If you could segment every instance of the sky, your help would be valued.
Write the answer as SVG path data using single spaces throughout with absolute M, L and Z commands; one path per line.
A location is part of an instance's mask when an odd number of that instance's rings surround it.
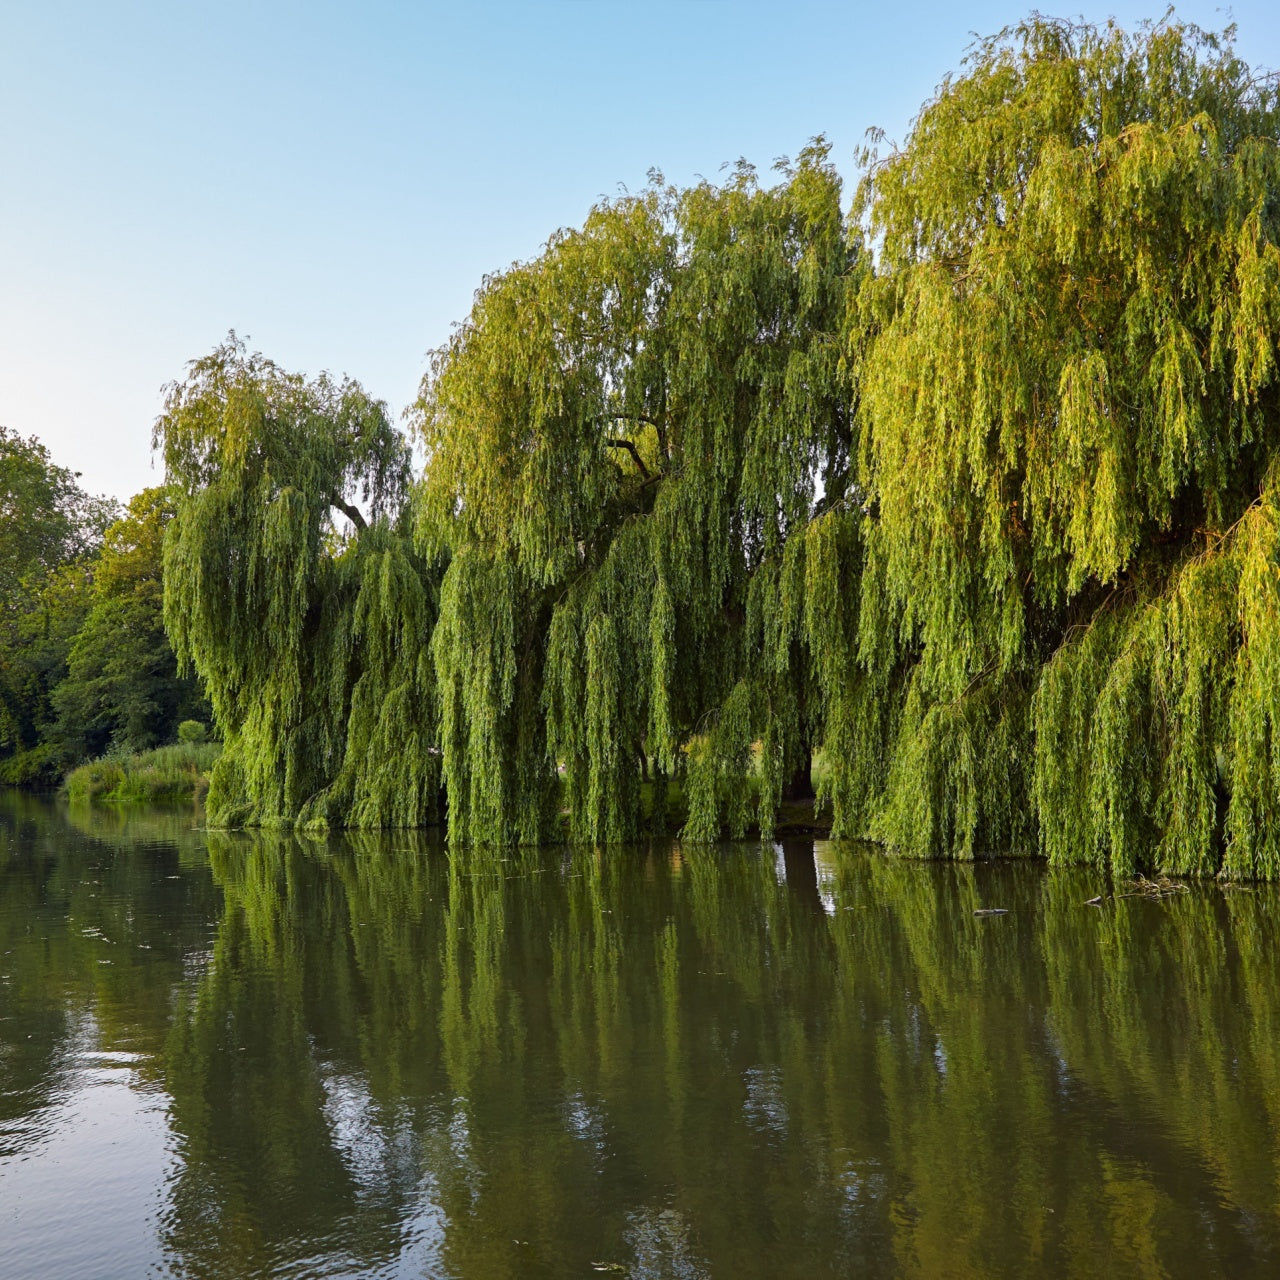
M 0 425 L 44 441 L 57 463 L 81 472 L 84 488 L 123 499 L 160 479 L 149 444 L 165 386 L 233 329 L 288 370 L 353 375 L 398 413 L 413 400 L 429 353 L 467 313 L 482 276 L 534 255 L 557 227 L 577 225 L 599 198 L 643 186 L 653 166 L 683 185 L 744 156 L 762 170 L 824 133 L 851 194 L 866 129 L 878 125 L 898 142 L 944 75 L 957 72 L 969 42 L 1026 16 L 1029 7 L 1012 3 L 753 3 L 742 0 L 527 0 L 523 3 L 239 3 L 63 3 L 58 0 L 0 0 Z M 1238 53 L 1256 69 L 1280 66 L 1280 5 L 1252 0 L 1232 7 L 1181 3 L 1177 16 L 1215 30 L 1235 21 Z M 1132 24 L 1164 14 L 1163 5 L 1084 5 L 1083 17 Z

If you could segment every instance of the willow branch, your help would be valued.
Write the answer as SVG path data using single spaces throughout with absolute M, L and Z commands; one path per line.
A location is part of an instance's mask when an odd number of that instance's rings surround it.
M 330 506 L 342 512 L 357 529 L 362 530 L 367 529 L 367 522 L 359 510 L 336 495 L 330 495 L 327 500 Z
M 630 453 L 639 471 L 646 481 L 651 478 L 651 474 L 641 457 L 635 444 L 629 440 L 613 437 L 606 437 L 605 443 L 612 448 L 624 449 Z
M 591 420 L 598 423 L 623 422 L 633 422 L 653 427 L 661 438 L 665 438 L 665 425 L 661 420 L 642 413 L 629 411 L 609 411 L 599 415 Z
M 632 412 L 613 412 L 605 415 L 607 420 L 620 421 L 631 421 L 651 426 L 661 433 L 665 430 L 664 425 L 656 419 L 640 413 Z

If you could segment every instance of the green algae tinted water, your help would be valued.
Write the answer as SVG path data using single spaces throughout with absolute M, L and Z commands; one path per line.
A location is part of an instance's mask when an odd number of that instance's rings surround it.
M 449 857 L 417 834 L 331 839 L 205 834 L 184 814 L 77 812 L 12 796 L 0 798 L 0 1277 L 502 1276 L 1242 1276 L 1280 1273 L 1280 893 L 1203 886 L 1167 899 L 1085 900 L 1115 888 L 1095 874 L 1054 874 L 1037 864 L 922 865 L 887 860 L 861 847 L 808 842 L 695 850 L 666 843 L 595 853 Z

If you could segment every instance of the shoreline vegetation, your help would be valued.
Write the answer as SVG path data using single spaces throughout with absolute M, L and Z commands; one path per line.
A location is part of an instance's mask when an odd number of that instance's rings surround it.
M 69 773 L 63 787 L 69 802 L 123 804 L 203 800 L 208 788 L 211 771 L 222 751 L 222 743 L 180 743 L 141 752 L 106 756 L 84 763 Z
M 163 486 L 139 492 L 125 507 L 81 491 L 75 473 L 53 464 L 43 444 L 0 428 L 0 598 L 0 786 L 54 791 L 72 768 L 105 755 L 128 756 L 180 738 L 183 724 L 203 726 L 212 716 L 195 676 L 178 674 L 175 656 L 164 630 L 162 548 L 165 529 L 174 512 L 173 494 Z
M 1231 31 L 1208 33 L 1170 15 L 1132 31 L 1035 16 L 971 47 L 961 73 L 943 80 L 900 147 L 872 140 L 847 191 L 820 136 L 764 178 L 742 161 L 719 183 L 651 184 L 600 203 L 530 260 L 484 278 L 469 315 L 432 356 L 406 430 L 356 380 L 289 373 L 232 335 L 170 386 L 153 434 L 167 477 L 148 524 L 149 608 L 162 610 L 173 679 L 199 691 L 226 746 L 209 774 L 206 816 L 211 827 L 379 828 L 444 824 L 452 844 L 618 843 L 675 822 L 691 844 L 796 828 L 812 796 L 832 836 L 868 839 L 900 854 L 965 860 L 1000 851 L 1036 851 L 1053 865 L 1092 864 L 1115 874 L 1280 879 L 1280 80 L 1238 60 Z M 84 645 L 78 694 L 47 697 L 30 722 L 80 725 L 123 743 L 133 695 L 103 708 Z M 134 784 L 100 770 L 106 794 Z
M 82 764 L 68 773 L 61 790 L 71 804 L 91 803 L 121 805 L 194 801 L 201 805 L 207 794 L 211 773 L 222 752 L 221 742 L 182 743 L 138 753 L 108 755 Z M 641 832 L 649 836 L 677 836 L 687 821 L 687 805 L 678 781 L 668 786 L 663 811 L 656 810 L 653 783 L 641 785 Z M 780 804 L 773 833 L 776 838 L 805 835 L 824 836 L 830 833 L 831 821 L 816 808 L 813 796 L 784 801 Z M 569 808 L 560 808 L 564 835 L 568 835 Z M 749 827 L 744 835 L 755 836 L 759 830 Z M 814 767 L 820 775 L 821 762 Z

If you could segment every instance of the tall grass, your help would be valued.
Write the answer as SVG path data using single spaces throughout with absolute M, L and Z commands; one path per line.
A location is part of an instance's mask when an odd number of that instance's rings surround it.
M 71 802 L 133 803 L 197 798 L 207 789 L 209 772 L 221 752 L 221 743 L 181 743 L 131 755 L 108 755 L 80 766 L 68 775 L 64 787 Z

